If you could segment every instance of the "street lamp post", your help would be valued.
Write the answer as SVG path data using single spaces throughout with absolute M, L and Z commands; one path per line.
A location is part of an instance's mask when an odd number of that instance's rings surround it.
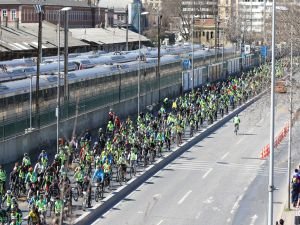
M 141 62 L 141 31 L 140 33 L 141 29 L 141 15 L 146 15 L 150 12 L 141 12 L 141 4 L 139 4 L 138 17 L 139 27 L 138 25 L 139 29 L 139 51 L 138 68 L 138 116 L 140 113 L 140 70 L 141 64 L 140 66 Z
M 158 53 L 157 70 L 158 85 L 159 87 L 158 94 L 158 98 L 160 102 L 160 64 L 161 44 L 160 34 L 161 30 L 161 23 L 162 15 L 159 14 L 158 17 L 158 35 L 157 39 L 158 43 Z
M 68 26 L 69 20 L 68 16 L 69 14 L 68 12 L 73 8 L 71 7 L 65 7 L 60 10 L 62 12 L 64 12 L 64 104 L 66 111 L 67 117 L 68 115 L 68 110 L 69 96 L 68 77 Z
M 268 212 L 268 225 L 273 225 L 273 199 L 274 185 L 273 181 L 274 175 L 274 123 L 275 109 L 274 105 L 275 95 L 274 91 L 275 85 L 275 18 L 276 0 L 273 0 L 272 17 L 272 57 L 271 78 L 271 100 L 270 115 L 271 113 L 270 120 L 270 151 L 269 172 L 269 185 L 268 189 L 269 193 Z
M 128 4 L 127 7 L 125 11 L 126 15 L 126 51 L 130 50 L 129 49 L 128 42 L 128 27 L 129 23 L 128 12 Z
M 192 22 L 192 32 L 191 30 L 192 34 L 192 63 L 191 61 L 192 65 L 192 92 L 194 89 L 194 20 L 195 14 L 194 16 L 195 12 L 195 1 L 193 0 L 193 7 Z
M 61 87 L 60 80 L 60 42 L 60 30 L 61 16 L 61 12 L 64 11 L 64 12 L 68 11 L 72 9 L 71 7 L 64 7 L 58 11 L 58 15 L 57 32 L 57 39 L 58 45 L 57 49 L 58 65 L 58 69 L 57 86 L 57 106 L 56 110 L 57 124 L 57 154 L 59 151 L 59 142 L 60 118 L 60 85 Z
M 32 131 L 32 73 L 30 76 L 30 131 Z
M 290 192 L 291 176 L 290 178 L 291 172 L 291 154 L 292 136 L 292 109 L 293 111 L 292 99 L 293 95 L 292 91 L 292 87 L 293 69 L 293 39 L 292 41 L 293 35 L 293 28 L 291 25 L 291 43 L 290 68 L 290 105 L 289 116 L 290 114 L 289 121 L 289 131 L 288 150 L 288 191 L 287 189 L 288 197 L 288 209 L 290 209 Z

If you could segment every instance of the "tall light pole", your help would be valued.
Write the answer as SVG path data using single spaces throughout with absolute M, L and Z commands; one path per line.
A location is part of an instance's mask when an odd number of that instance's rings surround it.
M 139 52 L 138 69 L 138 116 L 140 113 L 140 70 L 141 64 L 140 66 L 141 62 L 141 15 L 146 15 L 150 12 L 141 12 L 141 3 L 139 3 L 138 17 L 139 27 L 138 25 L 139 29 Z
M 68 11 L 72 9 L 71 7 L 64 7 L 58 11 L 58 15 L 57 32 L 57 36 L 58 46 L 57 50 L 58 64 L 58 71 L 57 88 L 57 106 L 56 110 L 57 124 L 57 154 L 59 151 L 59 142 L 60 118 L 60 81 L 60 28 L 61 18 L 61 14 L 62 10 L 64 12 Z
M 192 24 L 192 92 L 194 89 L 194 18 L 195 14 L 194 16 L 195 12 L 195 1 L 193 0 L 193 3 L 192 1 L 193 5 Z
M 68 109 L 69 96 L 68 79 L 68 25 L 69 27 L 68 22 L 69 22 L 68 17 L 69 14 L 67 13 L 73 8 L 69 7 L 66 7 L 60 10 L 63 12 L 64 12 L 64 102 L 65 100 L 64 104 L 66 105 L 66 109 Z M 68 112 L 67 113 L 68 115 Z
M 60 105 L 60 24 L 61 12 L 59 9 L 58 14 L 57 32 L 58 49 L 57 47 L 58 66 L 58 72 L 57 89 L 57 106 L 56 110 L 57 124 L 57 153 L 59 153 L 59 129 Z
M 32 73 L 30 76 L 30 133 L 32 130 Z
M 158 43 L 158 54 L 157 69 L 157 75 L 158 81 L 159 91 L 158 89 L 159 93 L 158 94 L 159 98 L 158 98 L 160 102 L 160 59 L 161 41 L 160 37 L 161 27 L 161 23 L 162 15 L 159 14 L 158 17 L 158 35 L 157 39 Z
M 293 108 L 292 101 L 292 86 L 293 68 L 293 39 L 292 41 L 293 35 L 293 27 L 291 24 L 291 43 L 290 68 L 290 105 L 289 116 L 290 114 L 289 123 L 289 132 L 288 151 L 288 191 L 287 189 L 288 197 L 288 209 L 290 209 L 290 192 L 291 176 L 290 178 L 291 172 L 291 154 L 292 136 L 292 112 Z
M 126 51 L 130 50 L 129 49 L 128 44 L 128 25 L 129 21 L 128 16 L 128 4 L 127 7 L 125 11 L 126 15 Z
M 269 193 L 268 220 L 268 225 L 273 225 L 273 199 L 274 185 L 273 181 L 274 175 L 274 123 L 275 109 L 274 105 L 275 95 L 274 91 L 275 85 L 275 16 L 276 4 L 276 0 L 273 0 L 272 17 L 272 58 L 271 79 L 271 100 L 270 115 L 271 113 L 270 120 L 270 152 L 269 173 L 269 185 L 268 189 Z
M 39 5 L 34 5 L 35 10 L 38 15 L 38 50 L 37 63 L 37 67 L 36 86 L 36 90 L 35 101 L 36 107 L 35 111 L 36 117 L 36 126 L 39 130 L 40 126 L 40 122 L 39 107 L 39 86 L 40 68 L 41 61 L 42 45 L 42 17 L 43 9 L 42 5 L 38 4 Z

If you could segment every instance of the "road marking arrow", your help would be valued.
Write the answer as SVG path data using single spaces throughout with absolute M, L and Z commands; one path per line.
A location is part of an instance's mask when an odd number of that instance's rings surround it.
M 258 217 L 255 213 L 255 215 L 251 217 L 251 221 L 250 225 L 254 225 L 256 220 L 257 220 Z

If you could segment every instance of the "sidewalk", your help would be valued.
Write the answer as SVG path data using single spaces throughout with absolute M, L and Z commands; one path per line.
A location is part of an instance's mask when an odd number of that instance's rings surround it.
M 286 208 L 283 212 L 281 217 L 284 221 L 284 225 L 299 225 L 299 223 L 295 223 L 295 216 L 300 216 L 300 208 L 293 208 L 293 206 L 289 212 Z

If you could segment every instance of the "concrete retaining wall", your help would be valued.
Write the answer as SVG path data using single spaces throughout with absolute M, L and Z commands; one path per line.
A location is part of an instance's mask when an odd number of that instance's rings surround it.
M 24 153 L 34 154 L 44 149 L 51 151 L 55 151 L 56 135 L 56 124 L 52 124 L 35 131 L 0 142 L 0 164 L 5 164 L 13 162 L 23 157 Z M 70 138 L 73 132 L 75 121 L 76 120 L 75 134 L 79 135 L 86 129 L 93 129 L 105 126 L 108 118 L 108 113 L 110 109 L 116 112 L 121 118 L 125 118 L 129 115 L 137 114 L 137 98 L 133 98 L 113 105 L 108 105 L 80 115 L 73 117 L 61 122 L 60 136 Z M 140 109 L 143 110 L 148 105 L 156 104 L 158 101 L 158 90 L 140 96 Z M 167 97 L 172 98 L 178 96 L 181 92 L 181 84 L 172 86 L 161 89 L 161 98 Z

